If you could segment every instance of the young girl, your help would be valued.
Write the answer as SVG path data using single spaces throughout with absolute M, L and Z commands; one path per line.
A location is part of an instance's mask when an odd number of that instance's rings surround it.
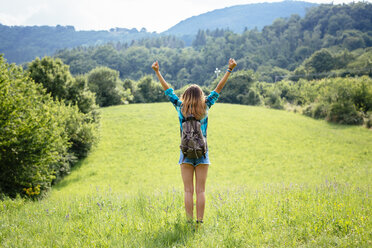
M 182 95 L 180 100 L 166 82 L 160 73 L 158 61 L 154 62 L 152 66 L 167 96 L 177 110 L 180 123 L 181 133 L 182 131 L 182 121 L 191 113 L 201 124 L 201 129 L 204 137 L 207 138 L 208 111 L 217 100 L 221 91 L 233 69 L 237 64 L 234 59 L 229 58 L 228 68 L 224 76 L 215 89 L 210 93 L 208 97 L 205 97 L 203 92 L 199 86 L 194 84 L 188 87 Z M 197 223 L 203 223 L 204 210 L 205 206 L 205 186 L 209 162 L 208 149 L 205 156 L 198 159 L 193 159 L 185 158 L 181 150 L 180 153 L 179 163 L 181 168 L 181 173 L 184 185 L 184 197 L 186 214 L 190 221 L 193 219 L 193 197 L 194 189 L 193 178 L 195 172 L 196 188 L 196 205 Z

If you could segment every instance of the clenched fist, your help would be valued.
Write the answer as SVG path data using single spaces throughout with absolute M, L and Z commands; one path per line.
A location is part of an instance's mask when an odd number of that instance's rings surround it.
M 152 69 L 156 72 L 160 71 L 159 70 L 159 65 L 158 61 L 155 61 L 152 65 Z
M 232 58 L 230 58 L 229 61 L 229 67 L 230 69 L 234 69 L 237 64 L 235 60 Z

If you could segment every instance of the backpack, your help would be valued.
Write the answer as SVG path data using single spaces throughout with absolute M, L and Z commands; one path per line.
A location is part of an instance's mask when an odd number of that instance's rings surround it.
M 194 159 L 204 156 L 204 159 L 207 151 L 207 143 L 206 139 L 203 135 L 201 129 L 201 124 L 193 115 L 189 115 L 182 123 L 181 143 L 180 147 L 185 159 L 185 157 Z

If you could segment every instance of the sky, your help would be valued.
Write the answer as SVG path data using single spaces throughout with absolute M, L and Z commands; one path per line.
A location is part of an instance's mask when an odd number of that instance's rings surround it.
M 191 0 L 101 0 L 0 0 L 0 24 L 11 26 L 18 25 L 28 26 L 37 25 L 47 25 L 51 26 L 60 25 L 70 25 L 74 26 L 76 30 L 106 30 L 117 27 L 126 28 L 136 28 L 139 30 L 144 27 L 150 32 L 154 31 L 159 33 L 168 29 L 184 19 L 217 9 L 223 8 L 236 5 L 263 2 L 277 2 L 281 0 Z M 352 2 L 349 0 L 311 0 L 308 2 L 323 3 L 332 3 L 336 4 Z M 366 0 L 370 3 L 372 0 Z

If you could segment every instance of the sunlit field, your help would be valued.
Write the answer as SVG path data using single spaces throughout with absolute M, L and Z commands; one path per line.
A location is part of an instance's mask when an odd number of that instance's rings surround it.
M 70 175 L 56 185 L 45 199 L 34 202 L 21 199 L 0 202 L 0 246 L 5 247 L 336 247 L 368 247 L 372 245 L 371 199 L 369 192 L 372 163 L 372 132 L 364 127 L 336 125 L 289 112 L 258 107 L 216 103 L 209 112 L 208 141 L 211 163 L 207 177 L 205 222 L 200 229 L 186 222 L 183 204 L 183 187 L 178 164 L 180 134 L 176 111 L 170 103 L 156 103 L 119 106 L 101 109 L 102 115 L 100 141 L 88 157 L 77 165 Z

